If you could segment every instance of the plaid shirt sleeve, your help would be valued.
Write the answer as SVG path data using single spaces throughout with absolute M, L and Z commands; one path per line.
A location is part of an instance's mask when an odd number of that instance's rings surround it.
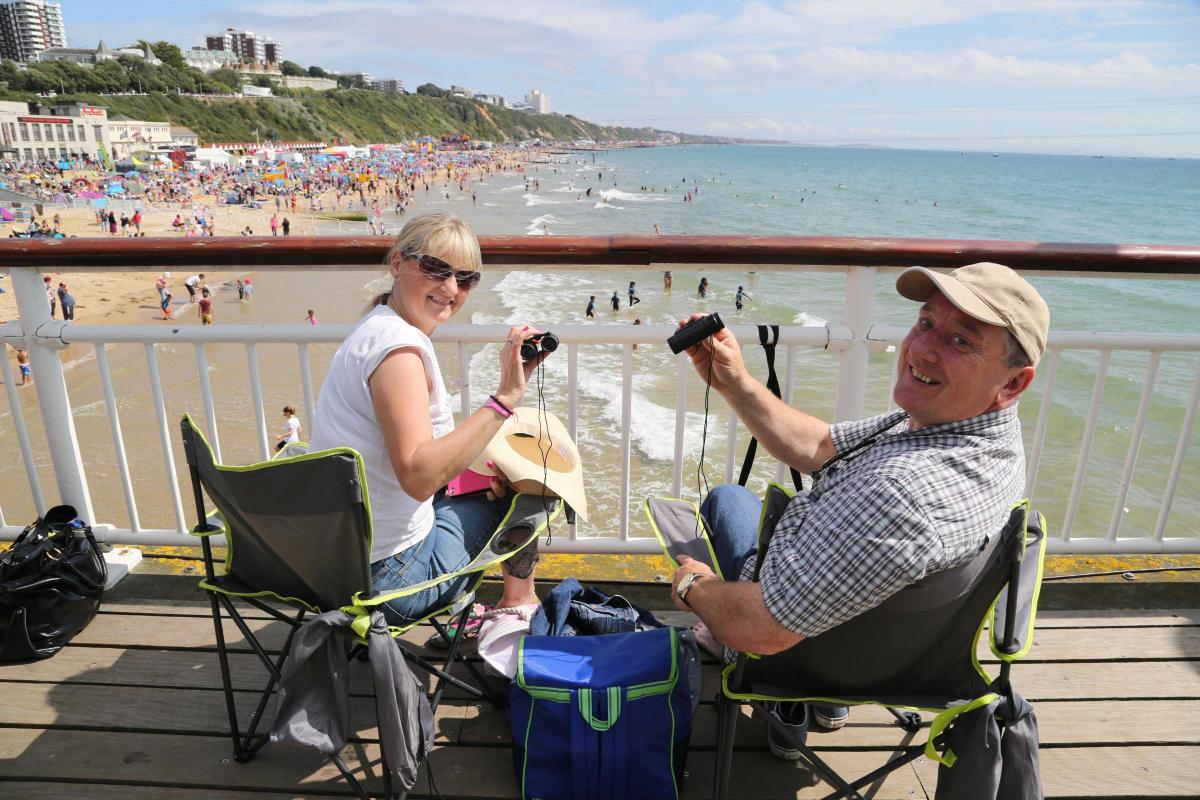
M 931 519 L 910 491 L 892 476 L 871 471 L 860 478 L 841 481 L 813 502 L 802 496 L 795 499 L 777 525 L 760 577 L 764 600 L 770 613 L 786 628 L 805 637 L 816 636 L 873 607 L 925 575 L 929 565 L 940 557 L 943 545 Z

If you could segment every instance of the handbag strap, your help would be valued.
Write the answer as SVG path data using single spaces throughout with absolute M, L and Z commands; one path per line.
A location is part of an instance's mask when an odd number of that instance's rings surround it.
M 776 350 L 779 337 L 779 325 L 759 325 L 758 330 L 760 343 L 764 350 L 768 373 L 766 384 L 767 388 L 778 398 L 782 399 L 781 389 L 775 365 Z M 748 480 L 757 452 L 757 438 L 752 436 L 745 455 L 738 481 L 738 485 L 745 486 Z M 798 470 L 789 466 L 793 483 L 797 491 L 803 491 L 802 477 Z

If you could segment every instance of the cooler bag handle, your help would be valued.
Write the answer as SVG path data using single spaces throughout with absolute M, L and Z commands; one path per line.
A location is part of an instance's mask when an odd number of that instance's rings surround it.
M 579 688 L 572 691 L 578 713 L 571 715 L 572 795 L 576 800 L 618 800 L 627 796 L 628 747 L 626 726 L 617 724 L 621 716 L 622 688 L 615 686 L 604 689 Z M 597 701 L 601 704 L 601 709 L 596 708 Z

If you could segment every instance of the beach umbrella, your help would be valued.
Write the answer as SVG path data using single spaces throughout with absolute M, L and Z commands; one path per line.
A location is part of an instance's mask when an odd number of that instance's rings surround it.
M 69 162 L 65 161 L 61 161 L 56 164 L 59 169 L 69 169 L 71 166 Z
M 0 221 L 8 222 L 12 222 L 14 219 L 14 215 L 12 211 L 6 208 L 0 208 Z
M 125 194 L 125 188 L 117 184 L 110 184 L 107 189 L 108 194 L 112 195 Z
M 138 173 L 136 170 L 129 170 L 123 173 L 125 177 L 137 177 Z

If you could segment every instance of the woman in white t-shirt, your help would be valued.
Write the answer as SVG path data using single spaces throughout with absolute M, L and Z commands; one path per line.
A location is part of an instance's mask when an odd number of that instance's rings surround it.
M 294 407 L 290 406 L 285 406 L 282 411 L 285 417 L 285 431 L 277 435 L 277 442 L 276 449 L 279 450 L 285 447 L 289 443 L 300 442 L 302 437 L 302 427 L 300 421 L 296 415 Z
M 377 592 L 399 589 L 460 569 L 482 550 L 511 504 L 499 479 L 493 481 L 489 494 L 447 499 L 441 490 L 476 459 L 524 396 L 528 377 L 544 355 L 522 363 L 519 345 L 538 331 L 531 326 L 511 327 L 500 353 L 500 384 L 486 404 L 455 426 L 448 396 L 430 337 L 437 326 L 457 314 L 480 279 L 481 256 L 477 239 L 463 220 L 441 212 L 412 218 L 399 233 L 387 257 L 392 290 L 378 297 L 336 352 L 322 386 L 312 422 L 311 450 L 342 446 L 355 448 L 363 457 L 373 521 L 372 564 L 373 587 Z M 383 605 L 389 623 L 402 626 L 446 605 L 463 592 L 472 578 L 465 576 Z M 536 603 L 532 573 L 536 547 L 505 562 L 502 607 Z

